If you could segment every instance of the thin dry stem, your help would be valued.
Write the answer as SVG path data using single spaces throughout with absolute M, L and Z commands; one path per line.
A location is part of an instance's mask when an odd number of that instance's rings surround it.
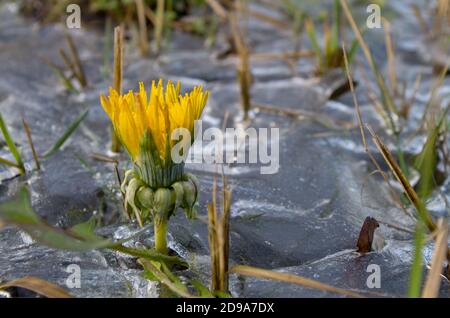
M 145 6 L 144 0 L 136 0 L 136 6 L 138 18 L 139 26 L 139 45 L 140 51 L 142 56 L 146 55 L 148 52 L 149 47 L 148 42 L 147 26 L 146 23 L 145 10 L 146 4 Z
M 156 15 L 156 23 L 154 31 L 155 45 L 156 53 L 159 53 L 161 46 L 162 35 L 164 27 L 164 18 L 165 4 L 165 0 L 157 0 Z
M 364 298 L 364 296 L 355 292 L 348 290 L 336 287 L 314 280 L 300 276 L 285 273 L 277 272 L 259 268 L 248 266 L 242 265 L 238 265 L 233 267 L 230 271 L 241 275 L 254 277 L 258 278 L 275 280 L 283 282 L 291 283 L 304 286 L 310 288 L 316 289 L 329 292 L 343 295 L 355 298 Z
M 222 172 L 222 196 L 221 213 L 218 212 L 217 207 L 217 176 L 214 177 L 213 192 L 212 202 L 208 206 L 208 237 L 210 249 L 212 278 L 211 279 L 211 290 L 226 292 L 228 289 L 228 269 L 229 247 L 229 226 L 230 214 L 231 192 L 228 187 L 226 179 Z
M 240 88 L 241 101 L 241 105 L 244 113 L 244 120 L 248 120 L 248 113 L 251 107 L 251 101 L 250 90 L 252 83 L 252 77 L 250 69 L 249 56 L 250 55 L 248 47 L 244 40 L 245 36 L 245 32 L 241 32 L 239 28 L 236 15 L 238 13 L 230 14 L 230 19 L 231 29 L 233 40 L 239 56 L 239 61 L 237 64 L 237 75 Z
M 376 168 L 381 174 L 383 178 L 389 187 L 397 204 L 401 207 L 405 214 L 412 218 L 412 216 L 404 206 L 401 202 L 401 200 L 395 196 L 393 191 L 392 186 L 387 175 L 381 168 L 381 167 L 373 155 L 368 146 L 363 122 L 360 107 L 357 99 L 356 94 L 354 89 L 353 80 L 349 66 L 348 59 L 345 47 L 345 43 L 342 43 L 344 60 L 345 69 L 353 99 L 357 116 L 360 132 L 361 137 L 364 148 L 370 159 Z
M 31 148 L 33 157 L 36 165 L 36 169 L 39 171 L 41 167 L 40 164 L 39 158 L 35 149 L 35 147 L 32 138 L 28 123 L 26 122 L 25 118 L 22 117 L 22 122 L 26 133 L 27 139 Z
M 223 21 L 227 20 L 228 16 L 228 13 L 226 9 L 216 0 L 205 0 L 206 4 L 210 6 L 214 13 Z
M 87 86 L 87 82 L 83 67 L 80 59 L 79 56 L 77 49 L 73 40 L 69 33 L 66 33 L 65 35 L 71 54 L 76 70 L 75 74 L 79 80 L 80 84 L 83 88 Z
M 438 297 L 439 293 L 439 288 L 441 283 L 442 277 L 441 277 L 443 266 L 448 248 L 448 221 L 445 219 L 440 219 L 438 222 L 438 232 L 437 234 L 434 252 L 431 263 L 431 267 L 429 271 L 422 294 L 422 298 L 434 298 Z
M 389 22 L 385 19 L 383 17 L 383 22 L 385 34 L 386 51 L 388 60 L 388 69 L 389 79 L 392 86 L 392 93 L 393 91 L 396 95 L 398 90 L 397 75 L 397 71 L 395 65 L 395 53 L 392 41 L 391 32 L 391 26 Z
M 114 30 L 114 66 L 113 85 L 115 90 L 121 95 L 122 89 L 123 55 L 123 39 L 122 28 L 118 25 Z M 119 153 L 121 148 L 119 139 L 116 134 L 114 130 L 112 125 L 110 126 L 111 132 L 111 136 L 112 140 L 111 147 L 112 152 Z

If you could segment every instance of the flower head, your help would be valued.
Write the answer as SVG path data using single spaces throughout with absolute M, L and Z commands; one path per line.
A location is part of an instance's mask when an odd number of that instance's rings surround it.
M 180 94 L 180 82 L 176 86 L 169 80 L 164 91 L 162 80 L 159 80 L 157 86 L 153 80 L 149 98 L 142 82 L 139 84 L 140 88 L 138 94 L 131 91 L 121 96 L 114 88 L 110 88 L 108 98 L 104 95 L 100 96 L 101 103 L 105 111 L 109 116 L 113 124 L 115 132 L 130 155 L 133 161 L 137 160 L 142 151 L 142 145 L 143 139 L 147 132 L 151 135 L 152 142 L 161 160 L 165 161 L 169 160 L 170 150 L 175 143 L 170 137 L 175 129 L 180 128 L 188 129 L 192 133 L 194 129 L 194 121 L 200 118 L 208 97 L 208 92 L 203 92 L 202 87 L 196 87 L 191 91 L 183 95 Z M 164 162 L 165 165 L 171 162 Z
M 102 106 L 111 119 L 115 132 L 130 155 L 134 164 L 134 173 L 138 179 L 151 188 L 169 187 L 175 182 L 183 180 L 184 176 L 184 162 L 179 162 L 171 157 L 172 148 L 178 141 L 172 139 L 172 133 L 178 129 L 187 129 L 190 134 L 190 140 L 182 138 L 183 151 L 187 151 L 194 140 L 193 135 L 195 121 L 199 119 L 207 101 L 208 92 L 203 92 L 202 87 L 196 87 L 188 93 L 181 95 L 179 82 L 175 87 L 169 80 L 164 91 L 161 79 L 156 85 L 153 80 L 149 99 L 142 81 L 138 94 L 131 91 L 121 96 L 116 90 L 110 88 L 109 96 L 102 95 L 100 98 Z

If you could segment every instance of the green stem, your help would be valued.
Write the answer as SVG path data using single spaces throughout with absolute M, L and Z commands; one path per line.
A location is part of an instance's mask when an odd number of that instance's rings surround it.
M 155 216 L 154 221 L 154 227 L 155 247 L 156 251 L 162 254 L 167 255 L 168 255 L 167 236 L 168 225 L 168 221 L 167 218 L 159 216 Z

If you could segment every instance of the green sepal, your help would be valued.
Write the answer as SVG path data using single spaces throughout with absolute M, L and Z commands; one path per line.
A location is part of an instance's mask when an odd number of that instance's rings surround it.
M 184 191 L 183 187 L 182 182 L 176 182 L 172 184 L 172 189 L 174 190 L 176 199 L 175 203 L 174 212 L 178 207 L 182 207 L 183 206 L 184 196 Z
M 187 218 L 190 219 L 195 219 L 198 209 L 199 189 L 200 189 L 198 180 L 193 174 L 187 173 L 183 175 L 185 181 L 182 182 L 184 195 L 183 198 L 183 209 Z
M 160 218 L 164 219 L 168 219 L 174 210 L 176 198 L 175 197 L 175 192 L 174 192 L 167 188 L 158 188 L 154 194 L 154 213 L 157 213 Z
M 140 209 L 136 204 L 135 197 L 136 199 L 136 194 L 138 190 L 143 184 L 139 179 L 133 178 L 129 183 L 126 190 L 125 201 L 131 208 L 133 212 L 136 217 L 141 214 L 140 213 Z

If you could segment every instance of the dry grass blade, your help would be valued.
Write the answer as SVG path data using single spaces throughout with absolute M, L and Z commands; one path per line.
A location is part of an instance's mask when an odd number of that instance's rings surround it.
M 122 87 L 122 83 L 123 61 L 123 37 L 122 28 L 118 25 L 114 30 L 114 78 L 113 76 L 114 83 L 114 87 L 121 95 Z
M 28 123 L 26 122 L 25 118 L 22 118 L 23 125 L 26 133 L 27 139 L 30 145 L 32 152 L 33 157 L 36 165 L 36 169 L 39 170 L 40 170 L 40 163 L 39 158 L 35 149 L 35 147 L 32 138 Z
M 254 277 L 258 278 L 275 280 L 283 282 L 291 283 L 301 285 L 306 287 L 343 295 L 355 298 L 364 298 L 364 296 L 352 291 L 336 287 L 314 280 L 300 276 L 284 273 L 277 272 L 259 268 L 248 266 L 242 265 L 238 265 L 233 267 L 230 271 L 241 275 Z
M 352 124 L 348 122 L 339 122 L 334 119 L 333 118 L 322 113 L 313 112 L 309 111 L 293 109 L 282 107 L 257 103 L 251 106 L 261 111 L 273 113 L 293 118 L 294 119 L 301 120 L 308 119 L 317 123 L 331 130 L 338 131 L 347 131 L 350 129 L 354 128 Z
M 419 215 L 429 230 L 430 231 L 435 231 L 436 227 L 424 204 L 415 191 L 411 185 L 409 181 L 403 173 L 400 168 L 396 161 L 387 147 L 373 131 L 369 126 L 368 129 L 377 148 L 383 157 L 385 161 L 388 165 L 395 177 L 402 186 L 408 198 L 415 207 Z
M 413 233 L 415 232 L 407 228 L 394 224 L 384 221 L 382 221 L 378 220 L 379 223 L 391 228 L 396 229 L 396 230 L 411 234 L 415 234 Z
M 385 19 L 383 19 L 384 30 L 385 32 L 385 37 L 386 49 L 388 61 L 388 72 L 390 83 L 392 86 L 392 91 L 396 94 L 398 90 L 397 75 L 397 71 L 395 65 L 395 53 L 392 41 L 391 32 L 391 24 Z
M 432 87 L 430 97 L 426 105 L 425 104 L 425 109 L 422 116 L 420 129 L 421 128 L 422 129 L 425 127 L 428 115 L 433 113 L 433 109 L 432 109 L 436 101 L 436 98 L 438 91 L 444 83 L 449 66 L 450 65 L 446 65 L 442 70 L 439 76 L 433 84 Z
M 145 6 L 144 11 L 146 17 L 154 27 L 156 24 L 156 19 L 155 15 L 152 10 L 151 10 L 149 6 Z
M 427 227 L 430 232 L 436 231 L 436 226 L 432 219 L 423 202 L 419 197 L 403 173 L 387 147 L 383 144 L 379 138 L 373 131 L 369 126 L 368 129 L 372 136 L 374 142 L 377 148 L 380 152 L 393 173 L 396 178 L 402 186 L 408 198 L 414 206 L 421 219 Z M 447 248 L 447 260 L 450 261 L 450 248 Z
M 87 86 L 87 82 L 83 67 L 82 66 L 77 49 L 73 40 L 70 34 L 66 33 L 65 36 L 72 56 L 73 62 L 75 69 L 74 75 L 76 76 L 79 81 L 79 82 L 82 87 L 86 87 Z
M 81 85 L 81 79 L 76 68 L 75 64 L 72 62 L 64 49 L 60 49 L 59 52 L 60 55 L 63 61 L 66 66 L 70 71 L 71 77 L 75 77 Z
M 156 24 L 154 30 L 154 35 L 156 48 L 156 52 L 158 53 L 160 49 L 163 30 L 164 28 L 164 18 L 165 4 L 165 0 L 157 0 L 156 13 Z
M 441 275 L 448 247 L 448 221 L 445 219 L 440 219 L 438 222 L 438 232 L 435 245 L 434 253 L 432 258 L 431 267 L 429 271 L 422 294 L 422 297 L 427 298 L 434 298 L 438 297 L 439 293 L 439 289 L 442 279 Z
M 206 4 L 210 6 L 213 11 L 220 19 L 224 21 L 227 20 L 228 16 L 228 13 L 226 9 L 216 0 L 205 0 Z
M 138 18 L 139 28 L 139 46 L 141 53 L 142 57 L 148 53 L 149 44 L 148 46 L 148 40 L 147 29 L 145 11 L 145 6 L 144 0 L 136 0 L 136 6 Z
M 114 30 L 114 63 L 113 86 L 120 95 L 122 90 L 123 54 L 123 37 L 122 28 L 118 25 Z M 111 134 L 111 151 L 116 153 L 120 152 L 121 145 L 119 139 L 116 134 L 114 130 L 112 125 L 110 126 Z
M 277 28 L 279 28 L 285 30 L 290 28 L 290 25 L 284 21 L 278 19 L 265 14 L 248 8 L 248 7 L 243 8 L 244 12 L 251 16 L 252 16 L 257 19 L 267 23 Z
M 296 59 L 304 57 L 314 57 L 315 55 L 314 51 L 310 50 L 307 50 L 303 51 L 297 51 L 275 52 L 265 52 L 251 53 L 249 58 L 253 61 L 258 61 L 277 60 L 281 60 Z
M 414 4 L 410 6 L 412 10 L 414 15 L 418 21 L 421 29 L 424 34 L 429 34 L 430 30 L 430 29 L 427 23 L 423 17 L 420 8 L 416 5 Z
M 353 17 L 346 0 L 340 0 L 341 6 L 354 33 L 356 38 L 359 43 L 368 62 L 375 76 L 376 81 L 382 95 L 383 99 L 383 105 L 385 106 L 387 114 L 391 117 L 391 113 L 399 113 L 396 107 L 382 75 L 381 75 L 368 46 L 363 37 Z M 398 131 L 392 118 L 390 118 L 392 129 L 394 132 Z
M 30 276 L 25 277 L 21 278 L 0 285 L 0 289 L 5 289 L 11 287 L 21 287 L 39 294 L 48 298 L 73 298 L 73 296 L 62 288 L 54 284 L 36 277 Z
M 217 178 L 214 179 L 212 204 L 211 202 L 208 206 L 208 237 L 210 249 L 212 278 L 211 281 L 211 290 L 216 291 L 227 292 L 228 288 L 228 268 L 229 246 L 229 226 L 230 214 L 231 192 L 227 185 L 226 179 L 222 174 L 222 191 L 221 214 L 217 210 Z
M 234 14 L 230 14 L 230 19 L 231 29 L 233 40 L 239 56 L 239 61 L 237 64 L 237 75 L 240 88 L 241 100 L 241 106 L 243 110 L 244 114 L 244 120 L 248 120 L 248 113 L 251 107 L 251 103 L 250 90 L 252 83 L 252 75 L 251 75 L 249 59 L 250 54 L 249 49 L 244 39 L 245 38 L 245 34 L 239 30 L 237 18 L 237 13 L 232 13 Z
M 353 82 L 353 78 L 350 71 L 348 59 L 344 43 L 342 43 L 343 50 L 344 64 L 350 88 L 352 95 L 355 108 L 357 116 L 360 133 L 362 141 L 365 151 L 368 155 L 371 161 L 379 172 L 380 172 L 384 180 L 391 190 L 392 194 L 394 194 L 393 190 L 389 181 L 389 179 L 385 172 L 383 171 L 375 158 L 371 152 L 368 146 L 363 122 L 360 107 L 356 95 Z M 411 215 L 402 204 L 400 199 L 396 199 L 396 202 L 409 217 L 413 217 Z

